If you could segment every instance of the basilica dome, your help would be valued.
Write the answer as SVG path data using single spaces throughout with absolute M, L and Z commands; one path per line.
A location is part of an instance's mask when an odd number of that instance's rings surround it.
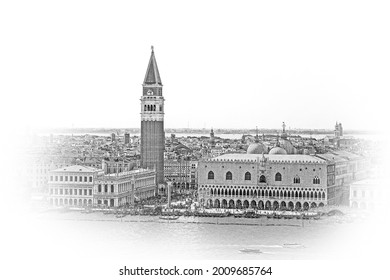
M 282 147 L 287 153 L 288 154 L 296 154 L 297 152 L 296 148 L 293 145 L 289 140 L 285 139 L 281 139 L 280 142 L 280 147 Z
M 251 144 L 250 144 L 247 150 L 247 154 L 266 154 L 267 152 L 267 148 L 264 144 L 260 143 L 253 143 Z
M 280 147 L 275 147 L 271 149 L 269 153 L 270 155 L 274 154 L 272 155 L 277 155 L 277 154 L 281 155 L 285 155 L 287 154 L 286 150 Z

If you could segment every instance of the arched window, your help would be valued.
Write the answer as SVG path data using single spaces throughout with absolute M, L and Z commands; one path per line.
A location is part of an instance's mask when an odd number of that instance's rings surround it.
M 300 183 L 300 179 L 299 176 L 295 176 L 293 180 L 294 185 L 295 184 L 299 184 Z
M 232 174 L 229 170 L 226 174 L 226 180 L 232 180 Z
M 261 183 L 266 183 L 266 177 L 263 175 L 261 175 L 259 181 Z
M 282 181 L 282 176 L 279 172 L 277 173 L 276 173 L 275 177 L 275 181 Z
M 246 172 L 245 175 L 245 180 L 251 180 L 251 173 L 250 172 Z
M 320 184 L 320 180 L 316 175 L 313 179 L 313 184 Z
M 209 171 L 208 174 L 208 179 L 214 179 L 214 175 L 213 171 Z

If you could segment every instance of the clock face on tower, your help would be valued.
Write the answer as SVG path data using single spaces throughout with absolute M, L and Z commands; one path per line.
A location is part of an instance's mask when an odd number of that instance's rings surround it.
M 153 91 L 149 89 L 147 92 L 147 95 L 153 95 Z

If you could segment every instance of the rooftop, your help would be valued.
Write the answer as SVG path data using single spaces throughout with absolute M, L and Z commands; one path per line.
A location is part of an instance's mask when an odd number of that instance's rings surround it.
M 284 155 L 280 154 L 273 155 L 268 154 L 264 154 L 265 158 L 270 161 L 277 162 L 302 162 L 321 163 L 325 163 L 326 161 L 317 157 L 309 155 L 297 154 L 288 154 Z M 261 160 L 264 155 L 253 154 L 225 154 L 211 159 L 208 161 L 219 161 L 217 160 L 226 161 L 254 161 Z
M 135 175 L 148 172 L 155 172 L 154 170 L 146 169 L 145 169 L 139 168 L 141 169 L 136 169 L 128 171 L 125 171 L 117 173 L 106 174 L 103 176 L 113 177 L 126 176 L 131 175 Z
M 343 157 L 337 155 L 332 153 L 327 153 L 323 154 L 319 154 L 315 156 L 331 161 L 335 161 L 333 162 L 338 163 L 347 162 L 348 160 Z
M 74 166 L 61 167 L 63 168 L 56 169 L 51 172 L 86 172 L 90 173 L 91 172 L 96 172 L 101 170 L 92 167 L 76 165 L 72 165 Z

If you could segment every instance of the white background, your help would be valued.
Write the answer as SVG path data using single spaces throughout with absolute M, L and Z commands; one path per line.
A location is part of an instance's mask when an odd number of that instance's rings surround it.
M 385 1 L 130 1 L 71 1 L 3 1 L 0 5 L 2 95 L 6 96 L 10 105 L 4 114 L 16 114 L 12 121 L 21 127 L 139 127 L 141 87 L 150 55 L 150 46 L 154 44 L 157 61 L 164 86 L 166 120 L 165 128 L 255 128 L 280 128 L 283 121 L 291 128 L 321 128 L 332 129 L 336 121 L 342 122 L 345 129 L 383 130 L 390 73 L 389 10 Z

